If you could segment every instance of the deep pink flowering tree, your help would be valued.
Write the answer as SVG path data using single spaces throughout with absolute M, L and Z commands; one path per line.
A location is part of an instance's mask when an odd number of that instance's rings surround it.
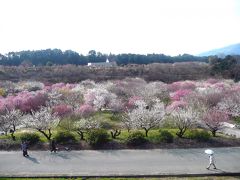
M 173 101 L 168 107 L 167 105 L 166 112 L 170 113 L 175 110 L 179 108 L 187 108 L 185 107 L 189 104 L 186 102 L 181 100 L 179 101 Z
M 72 106 L 64 104 L 59 105 L 53 106 L 52 110 L 53 112 L 54 113 L 58 116 L 62 118 L 68 116 L 72 114 L 73 110 Z
M 86 117 L 84 118 L 88 117 L 94 113 L 95 111 L 93 107 L 93 106 L 86 104 L 81 105 L 78 109 L 77 108 L 75 112 L 76 114 L 81 116 L 82 117 Z
M 177 101 L 182 100 L 180 99 L 190 94 L 191 93 L 193 92 L 190 90 L 179 90 L 175 92 L 170 95 L 172 100 L 173 101 Z
M 14 97 L 14 106 L 18 109 L 19 109 L 24 113 L 29 113 L 33 110 L 34 111 L 38 110 L 41 106 L 45 106 L 48 99 L 46 94 L 44 94 L 40 92 L 33 92 L 35 93 L 25 91 L 24 92 L 18 93 L 17 96 Z

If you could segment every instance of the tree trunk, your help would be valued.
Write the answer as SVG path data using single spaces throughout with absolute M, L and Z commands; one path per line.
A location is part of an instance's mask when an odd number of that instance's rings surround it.
M 145 132 L 145 136 L 148 137 L 148 135 L 149 129 L 144 128 Z
M 15 135 L 14 137 L 14 132 L 11 132 L 11 136 L 13 141 L 17 140 L 16 139 Z
M 48 134 L 42 130 L 40 129 L 36 129 L 43 134 L 47 139 L 49 141 L 51 140 L 52 132 L 51 134 L 51 129 L 48 129 Z
M 79 134 L 80 138 L 80 140 L 84 140 L 84 132 L 83 131 L 79 131 L 78 129 L 77 133 Z
M 16 139 L 16 136 L 15 138 L 14 134 L 16 130 L 15 124 L 14 126 L 13 124 L 13 129 L 10 129 L 11 136 L 13 141 L 17 140 Z
M 212 130 L 211 132 L 214 138 L 215 136 L 216 138 L 216 130 Z
M 178 130 L 180 131 L 175 134 L 180 138 L 182 138 L 186 130 L 187 129 L 180 129 Z
M 116 130 L 111 130 L 111 135 L 113 139 L 117 139 L 115 138 L 121 134 L 121 130 L 115 129 Z

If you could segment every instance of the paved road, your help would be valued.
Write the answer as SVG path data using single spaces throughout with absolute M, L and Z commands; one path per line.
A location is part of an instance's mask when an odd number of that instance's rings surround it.
M 168 149 L 142 150 L 119 150 L 97 151 L 84 150 L 84 151 L 57 152 L 56 154 L 45 151 L 29 151 L 30 157 L 28 158 L 23 158 L 20 151 L 12 151 L 8 152 L 4 151 L 0 151 L 0 176 L 81 176 L 111 176 L 118 175 L 122 176 L 127 175 L 127 176 L 138 175 L 167 175 L 190 174 L 200 174 L 223 173 L 240 173 L 240 147 L 235 147 L 233 148 L 212 148 L 215 152 L 216 162 L 218 169 L 209 171 L 205 169 L 208 163 L 208 158 L 206 154 L 204 154 L 204 149 L 174 149 L 166 150 Z

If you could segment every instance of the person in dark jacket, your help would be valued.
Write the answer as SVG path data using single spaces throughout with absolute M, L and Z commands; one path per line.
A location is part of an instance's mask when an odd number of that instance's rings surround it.
M 55 154 L 57 150 L 56 145 L 56 141 L 53 139 L 52 138 L 51 145 L 51 152 L 55 152 Z
M 21 148 L 23 152 L 23 155 L 24 157 L 28 157 L 29 156 L 27 151 L 28 149 L 28 145 L 26 141 L 23 141 L 21 144 Z

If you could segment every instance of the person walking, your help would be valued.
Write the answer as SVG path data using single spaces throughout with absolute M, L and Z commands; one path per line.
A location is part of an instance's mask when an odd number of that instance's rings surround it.
M 23 152 L 23 155 L 24 157 L 28 157 L 29 156 L 27 151 L 28 149 L 28 145 L 26 141 L 23 141 L 21 144 L 21 148 Z
M 52 138 L 51 145 L 51 152 L 55 152 L 55 154 L 57 150 L 56 145 L 56 141 L 53 139 Z
M 214 168 L 215 169 L 216 169 L 215 160 L 213 154 L 210 154 L 209 157 L 209 166 L 205 169 L 208 169 L 208 171 L 211 166 L 211 164 Z

